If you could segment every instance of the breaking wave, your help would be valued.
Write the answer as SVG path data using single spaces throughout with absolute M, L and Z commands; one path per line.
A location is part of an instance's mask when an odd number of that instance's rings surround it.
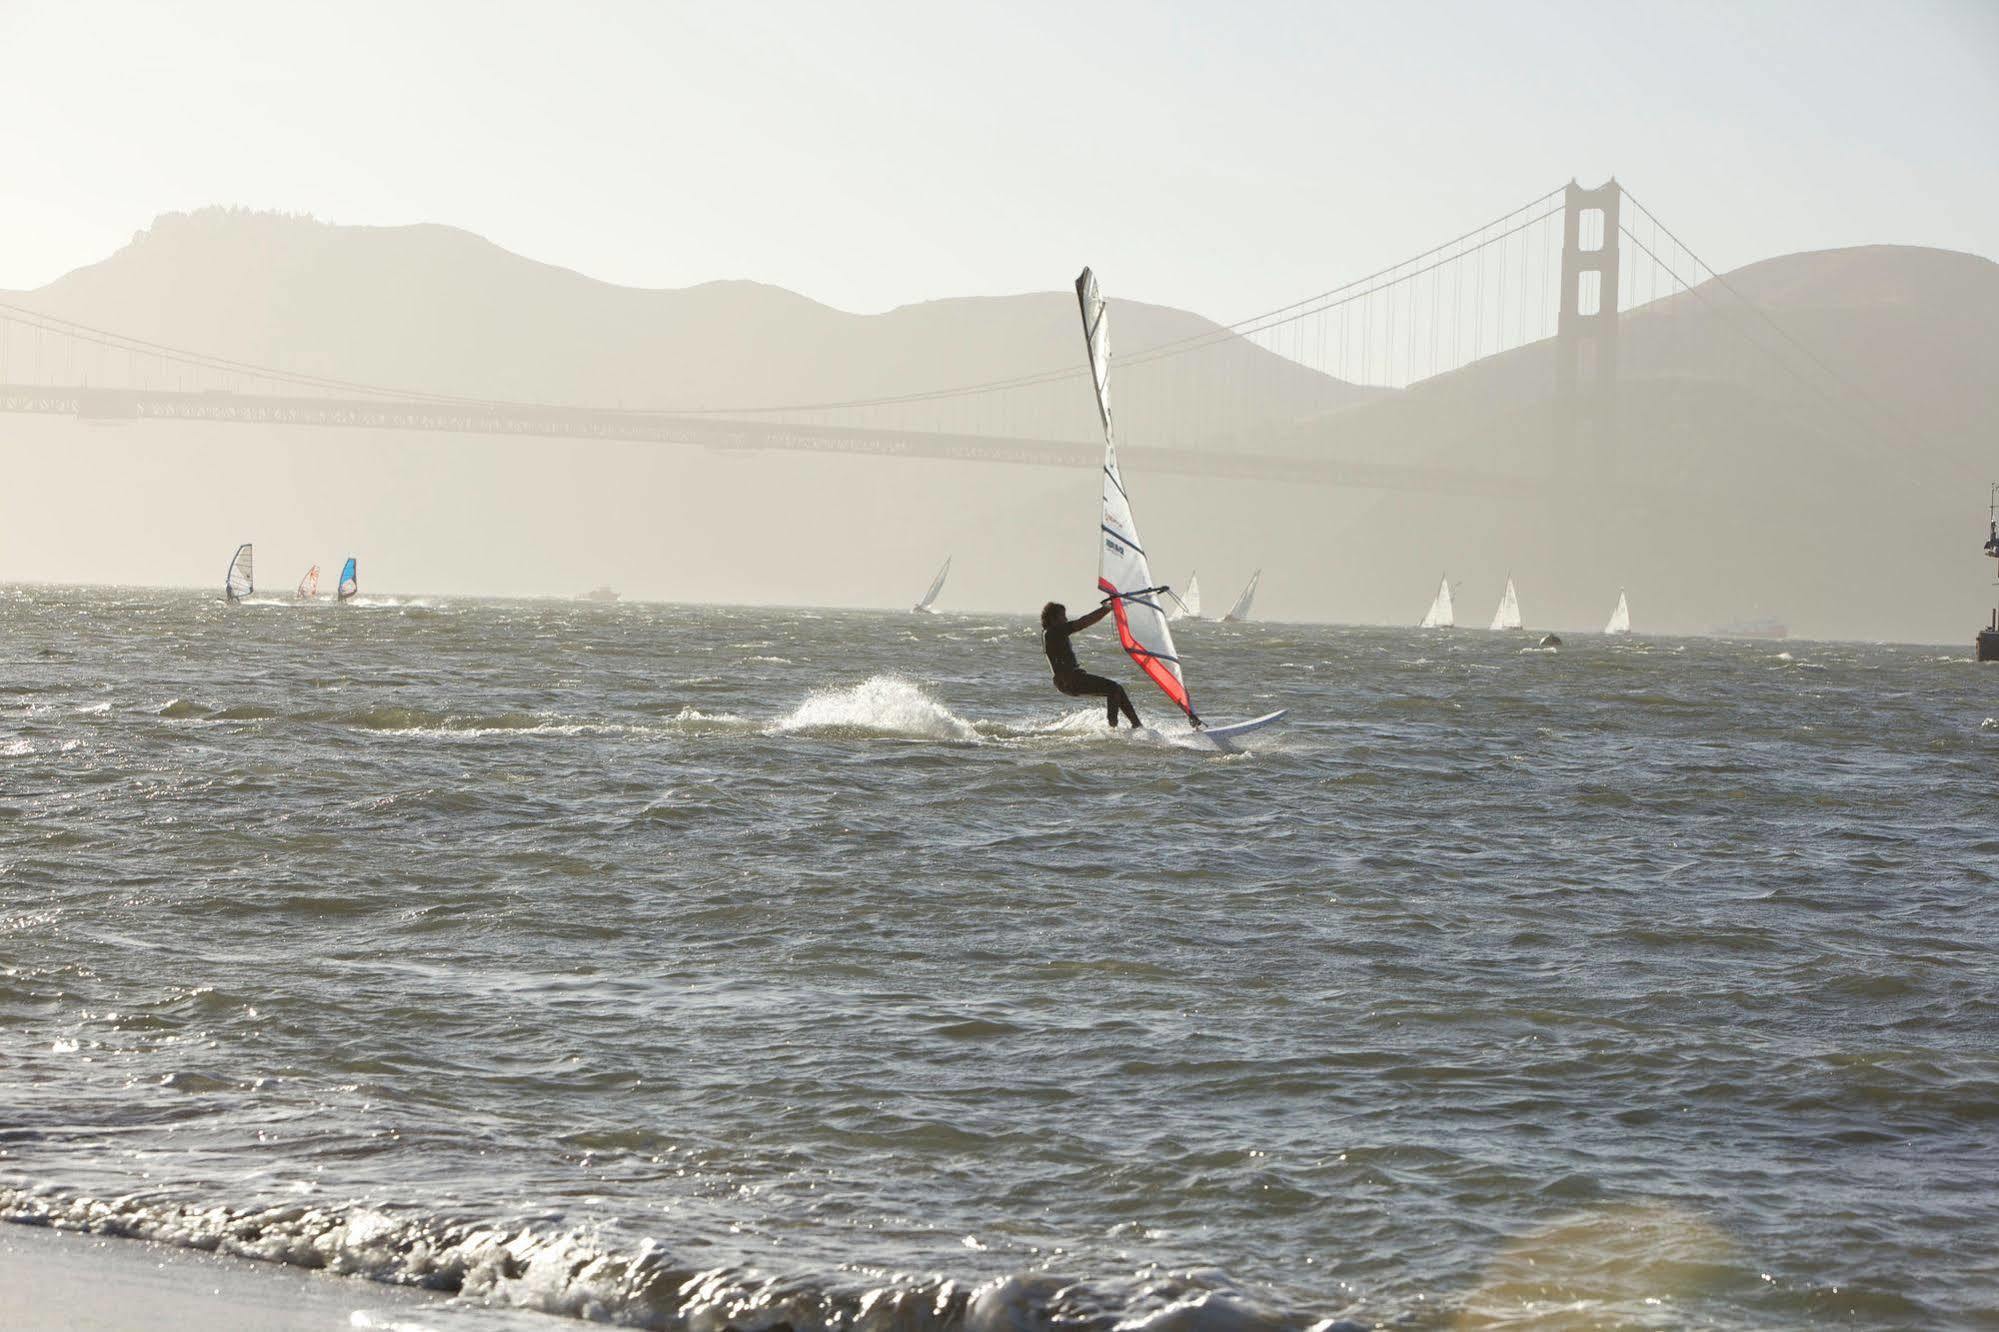
M 897 1277 L 880 1286 L 770 1274 L 744 1267 L 693 1268 L 650 1240 L 622 1249 L 576 1231 L 394 1214 L 374 1208 L 295 1204 L 237 1207 L 125 1197 L 99 1200 L 50 1190 L 0 1186 L 0 1220 L 84 1234 L 138 1239 L 446 1294 L 492 1305 L 636 1328 L 702 1332 L 1016 1332 L 1053 1327 L 1093 1332 L 1297 1332 L 1311 1321 L 1258 1306 L 1214 1271 L 1171 1273 L 1154 1270 L 1101 1282 L 1079 1282 L 1041 1273 L 1009 1275 L 976 1284 L 939 1275 Z
M 801 734 L 831 738 L 904 738 L 975 742 L 981 738 L 980 728 L 952 713 L 918 685 L 899 675 L 878 674 L 856 685 L 815 690 L 798 707 L 772 725 L 772 734 Z

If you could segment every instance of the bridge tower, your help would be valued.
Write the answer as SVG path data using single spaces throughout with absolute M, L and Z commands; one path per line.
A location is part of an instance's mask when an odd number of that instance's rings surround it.
M 1614 178 L 1591 190 L 1572 181 L 1566 186 L 1560 306 L 1557 333 L 1557 462 L 1581 481 L 1586 454 L 1596 476 L 1608 476 L 1615 468 L 1618 365 L 1619 245 L 1620 187 Z

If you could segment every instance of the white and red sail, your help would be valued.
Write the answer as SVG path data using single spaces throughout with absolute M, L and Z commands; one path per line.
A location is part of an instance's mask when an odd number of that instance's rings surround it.
M 1092 375 L 1106 442 L 1103 471 L 1099 589 L 1109 596 L 1122 647 L 1143 672 L 1198 725 L 1168 623 L 1132 513 L 1129 496 L 1119 472 L 1108 388 L 1109 358 L 1107 311 L 1093 273 L 1086 267 L 1076 283 Z

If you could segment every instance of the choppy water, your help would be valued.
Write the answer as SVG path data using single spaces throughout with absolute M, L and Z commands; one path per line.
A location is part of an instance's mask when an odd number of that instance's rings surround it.
M 1326 1318 L 1416 1326 L 1990 1326 L 1999 1316 L 1999 786 L 1999 674 L 1950 649 L 1575 638 L 1558 654 L 1522 652 L 1518 635 L 1200 624 L 1182 634 L 1198 702 L 1217 719 L 1291 706 L 1295 722 L 1235 758 L 1120 732 L 1050 691 L 1027 618 L 434 600 L 299 609 L 157 592 L 0 588 L 0 1210 L 15 1218 L 146 1234 L 646 1327 L 1297 1329 Z M 1084 664 L 1129 673 L 1094 633 Z

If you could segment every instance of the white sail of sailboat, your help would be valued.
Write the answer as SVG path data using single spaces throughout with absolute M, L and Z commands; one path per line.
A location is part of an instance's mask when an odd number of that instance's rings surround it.
M 253 544 L 246 542 L 239 546 L 232 559 L 225 580 L 225 599 L 233 604 L 250 596 L 254 590 L 253 563 Z
M 1223 617 L 1223 622 L 1240 622 L 1247 619 L 1260 581 L 1261 570 L 1257 569 L 1253 573 L 1249 581 L 1231 608 Z
M 1521 614 L 1514 582 L 1509 575 L 1505 589 L 1490 626 L 1490 630 L 1516 630 L 1523 627 Z
M 1439 588 L 1434 599 L 1419 626 L 1423 628 L 1454 628 L 1454 606 L 1447 574 L 1440 582 Z
M 1168 617 L 1169 621 L 1176 621 L 1183 618 L 1200 619 L 1201 602 L 1197 572 L 1190 575 L 1184 594 L 1168 591 L 1167 597 L 1172 604 Z
M 316 599 L 318 595 L 318 586 L 320 573 L 319 566 L 315 563 L 300 580 L 295 595 L 297 599 Z
M 1631 630 L 1630 612 L 1624 590 L 1620 589 L 1619 599 L 1604 631 L 1607 635 L 1629 634 Z
M 926 613 L 934 613 L 933 604 L 945 583 L 951 567 L 951 557 L 947 556 L 929 588 L 920 601 L 912 608 L 913 612 Z
M 1108 387 L 1110 354 L 1107 311 L 1092 270 L 1085 268 L 1076 281 L 1089 362 L 1105 437 L 1099 553 L 1099 587 L 1110 604 L 1122 647 L 1153 683 L 1184 712 L 1201 734 L 1220 748 L 1229 749 L 1231 737 L 1275 723 L 1286 714 L 1281 710 L 1247 722 L 1207 728 L 1192 706 L 1166 615 L 1155 596 L 1163 590 L 1153 583 L 1148 559 L 1137 530 L 1128 494 L 1119 471 Z

